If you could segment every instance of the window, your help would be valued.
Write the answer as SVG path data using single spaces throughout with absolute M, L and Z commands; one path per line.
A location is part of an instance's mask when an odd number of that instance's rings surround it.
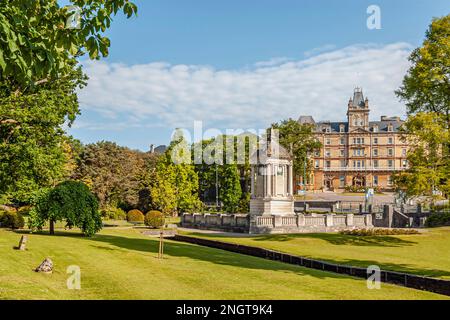
M 378 160 L 373 160 L 373 166 L 374 168 L 378 168 L 379 164 Z
M 388 166 L 389 168 L 393 168 L 393 160 L 388 160 Z
M 393 182 L 392 176 L 388 176 L 387 186 L 388 184 L 388 186 L 392 186 Z
M 340 162 L 340 166 L 341 168 L 345 168 L 346 167 L 345 160 L 341 160 Z
M 345 152 L 344 149 L 340 149 L 340 156 L 343 157 L 345 156 Z
M 392 137 L 388 137 L 388 144 L 393 144 L 393 138 Z
M 331 166 L 331 161 L 326 161 L 326 168 L 330 168 Z
M 277 169 L 277 176 L 283 176 L 284 170 L 285 169 L 281 166 L 278 166 Z
M 393 149 L 392 148 L 388 148 L 388 156 L 393 156 Z
M 373 140 L 373 144 L 378 144 L 378 138 L 374 138 Z
M 342 189 L 345 185 L 345 176 L 340 176 L 339 179 L 339 185 Z
M 373 184 L 374 186 L 378 186 L 378 176 L 374 175 L 376 176 L 373 176 Z
M 330 127 L 326 127 L 325 130 L 326 133 L 330 133 Z
M 314 153 L 315 156 L 318 157 L 320 156 L 320 150 L 316 150 Z
M 393 128 L 392 124 L 389 124 L 388 127 L 388 132 L 393 132 Z
M 359 138 L 353 138 L 353 144 L 364 144 L 364 138 L 363 138 L 357 137 Z
M 402 156 L 405 157 L 406 157 L 407 153 L 407 151 L 404 147 L 402 150 Z
M 345 127 L 342 123 L 340 126 L 340 132 L 343 133 L 345 132 Z
M 340 144 L 343 145 L 345 144 L 345 138 L 341 137 L 340 140 Z
M 326 144 L 329 145 L 331 144 L 331 139 L 329 138 L 326 139 Z
M 315 160 L 314 166 L 316 167 L 314 168 L 319 168 L 320 161 L 319 160 Z
M 354 149 L 353 151 L 353 155 L 356 156 L 364 156 L 364 149 L 361 149 L 357 148 L 359 149 Z
M 378 149 L 373 149 L 373 156 L 378 156 Z
M 402 160 L 402 164 L 403 168 L 406 168 L 408 163 L 407 164 L 407 160 Z
M 372 131 L 374 132 L 378 132 L 378 126 L 376 125 L 374 126 Z
M 325 155 L 326 157 L 330 157 L 331 156 L 331 152 L 330 149 L 326 149 L 325 151 Z

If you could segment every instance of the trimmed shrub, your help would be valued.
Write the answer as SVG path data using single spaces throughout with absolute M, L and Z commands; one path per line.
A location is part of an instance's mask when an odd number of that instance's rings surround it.
M 112 219 L 113 220 L 125 220 L 127 219 L 127 215 L 124 210 L 114 207 L 109 207 L 102 209 L 100 212 L 103 219 L 108 220 Z
M 164 226 L 165 219 L 163 214 L 160 211 L 154 210 L 150 211 L 145 215 L 145 225 L 146 225 L 153 228 L 159 228 L 163 226 Z
M 132 209 L 134 210 L 130 210 L 127 215 L 127 221 L 130 222 L 139 223 L 143 223 L 144 221 L 144 215 L 141 211 L 137 209 Z
M 5 227 L 13 229 L 20 229 L 24 227 L 25 223 L 23 216 L 13 211 L 2 211 L 4 212 L 0 212 L 0 225 L 1 227 Z
M 373 236 L 394 235 L 404 235 L 419 234 L 418 230 L 412 229 L 356 229 L 352 230 L 346 230 L 340 231 L 340 234 L 346 235 L 357 236 Z
M 429 216 L 426 220 L 425 225 L 427 227 L 449 226 L 450 226 L 450 212 L 447 213 L 434 213 Z

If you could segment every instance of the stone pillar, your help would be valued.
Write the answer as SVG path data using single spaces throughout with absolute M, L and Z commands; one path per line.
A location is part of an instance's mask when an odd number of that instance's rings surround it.
M 393 224 L 393 207 L 390 205 L 384 205 L 383 212 L 383 223 L 384 227 L 386 227 L 391 228 Z
M 329 227 L 333 226 L 334 225 L 333 220 L 333 215 L 331 214 L 327 214 L 326 217 L 326 226 Z
M 346 217 L 346 225 L 349 226 L 354 226 L 354 214 L 347 214 Z
M 368 210 L 369 214 L 372 214 L 373 212 L 373 205 L 371 204 L 368 205 Z
M 304 212 L 307 212 L 309 209 L 309 204 L 307 203 L 305 203 L 304 210 Z
M 273 225 L 276 229 L 276 227 L 281 227 L 282 225 L 282 217 L 277 215 L 273 215 L 272 217 L 273 221 Z
M 291 165 L 289 165 L 289 190 L 291 191 L 289 191 L 292 196 L 294 194 L 293 183 L 293 178 L 294 180 L 293 173 L 293 166 Z M 306 187 L 305 185 L 305 189 L 306 191 Z
M 278 193 L 277 188 L 277 178 L 278 164 L 276 167 L 274 164 L 274 183 L 273 187 L 274 185 L 273 192 L 274 196 L 277 196 Z
M 364 217 L 365 226 L 371 227 L 372 225 L 372 215 L 370 214 L 366 214 Z
M 359 213 L 363 213 L 363 204 L 360 203 L 359 206 Z
M 267 186 L 267 195 L 270 196 L 272 195 L 272 180 L 271 182 L 272 174 L 272 164 L 268 164 L 267 167 Z
M 331 204 L 330 207 L 330 211 L 331 213 L 336 212 L 336 204 Z
M 300 227 L 305 226 L 305 216 L 302 214 L 298 214 L 297 217 L 297 226 Z
M 251 197 L 253 198 L 255 195 L 255 167 L 253 166 L 251 166 Z

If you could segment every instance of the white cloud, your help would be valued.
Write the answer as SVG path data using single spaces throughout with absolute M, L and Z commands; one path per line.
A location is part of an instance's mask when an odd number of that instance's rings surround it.
M 88 86 L 80 92 L 81 110 L 90 110 L 110 119 L 109 124 L 117 123 L 122 127 L 128 124 L 135 126 L 159 126 L 192 128 L 194 120 L 204 121 L 204 127 L 229 128 L 264 128 L 272 122 L 291 117 L 296 118 L 300 115 L 313 115 L 316 120 L 344 120 L 348 100 L 356 86 L 362 86 L 365 95 L 369 97 L 371 108 L 371 118 L 375 119 L 382 115 L 403 115 L 405 111 L 404 107 L 394 95 L 394 90 L 398 88 L 409 65 L 407 58 L 412 48 L 408 43 L 395 43 L 387 45 L 356 45 L 324 53 L 320 53 L 301 60 L 290 60 L 286 58 L 275 58 L 267 62 L 257 62 L 251 69 L 217 70 L 212 67 L 203 65 L 176 65 L 160 62 L 137 65 L 114 64 L 88 61 L 84 63 L 85 70 L 90 78 Z M 79 123 L 79 127 L 88 128 L 103 125 L 90 123 Z

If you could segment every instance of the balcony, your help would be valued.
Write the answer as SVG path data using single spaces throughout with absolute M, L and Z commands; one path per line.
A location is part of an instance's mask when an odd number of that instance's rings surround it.
M 400 171 L 408 169 L 404 167 L 376 167 L 370 166 L 372 167 L 333 167 L 315 168 L 315 170 L 321 170 L 327 172 L 335 172 L 344 171 L 348 172 L 353 171 L 361 172 L 382 171 Z

